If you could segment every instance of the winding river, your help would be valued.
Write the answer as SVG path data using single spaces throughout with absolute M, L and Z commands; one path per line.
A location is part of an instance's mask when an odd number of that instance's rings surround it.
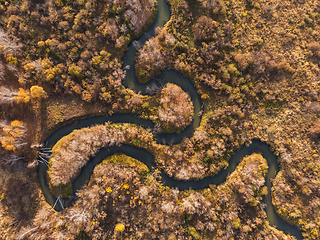
M 177 187 L 181 190 L 192 189 L 196 190 L 206 188 L 211 184 L 218 185 L 225 182 L 227 176 L 233 172 L 244 156 L 249 155 L 255 152 L 261 153 L 264 158 L 268 161 L 269 168 L 266 178 L 266 183 L 268 190 L 268 194 L 264 197 L 263 201 L 266 205 L 267 220 L 278 229 L 290 234 L 298 239 L 303 239 L 299 228 L 289 224 L 279 217 L 275 211 L 271 201 L 271 184 L 270 179 L 275 177 L 279 167 L 276 156 L 270 151 L 268 145 L 256 139 L 255 138 L 249 146 L 243 146 L 233 153 L 229 161 L 229 165 L 227 169 L 220 171 L 217 175 L 199 180 L 187 181 L 181 181 L 168 176 L 163 172 L 161 172 L 162 182 L 169 187 Z M 189 126 L 179 133 L 167 134 L 158 134 L 154 135 L 154 139 L 161 144 L 175 144 L 181 142 L 182 138 L 187 138 L 192 136 L 196 128 L 200 126 L 201 118 L 198 113 L 200 112 L 202 103 L 198 94 L 191 81 L 175 71 L 169 70 L 163 71 L 161 76 L 153 79 L 146 84 L 139 84 L 135 75 L 134 60 L 136 49 L 132 42 L 124 56 L 123 67 L 130 66 L 127 72 L 126 77 L 123 82 L 125 86 L 133 90 L 142 94 L 146 94 L 145 87 L 152 84 L 163 85 L 168 82 L 177 84 L 186 92 L 188 92 L 194 105 L 194 117 L 192 122 Z M 88 182 L 95 166 L 108 156 L 121 152 L 142 162 L 150 169 L 156 166 L 153 155 L 145 150 L 128 145 L 124 145 L 120 147 L 114 147 L 103 148 L 93 157 L 88 162 L 82 169 L 80 174 L 73 183 L 73 194 L 70 199 L 63 199 L 64 205 L 68 207 L 75 199 L 75 192 Z M 62 127 L 53 133 L 45 142 L 47 148 L 52 148 L 57 141 L 70 133 L 74 130 L 98 124 L 103 124 L 108 121 L 115 123 L 133 123 L 144 127 L 153 128 L 154 124 L 150 120 L 146 120 L 132 114 L 115 114 L 111 116 L 99 116 L 82 119 L 72 124 Z M 139 45 L 143 45 L 148 39 L 154 35 L 155 28 L 159 26 L 162 27 L 170 19 L 170 10 L 165 0 L 158 0 L 158 14 L 154 23 L 138 40 Z M 40 163 L 38 169 L 40 185 L 46 200 L 52 207 L 56 201 L 56 197 L 52 195 L 48 186 L 46 179 L 46 175 L 47 165 Z M 62 210 L 60 204 L 56 204 L 54 208 L 58 211 Z

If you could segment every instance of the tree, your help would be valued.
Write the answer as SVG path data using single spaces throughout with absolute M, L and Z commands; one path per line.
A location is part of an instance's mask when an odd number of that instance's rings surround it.
M 125 229 L 125 225 L 121 223 L 118 223 L 115 227 L 115 231 L 119 232 L 123 232 Z
M 313 123 L 312 127 L 309 129 L 309 133 L 312 138 L 317 140 L 318 139 L 320 138 L 320 119 L 316 119 Z
M 13 98 L 18 94 L 17 90 L 10 90 L 9 88 L 2 86 L 0 88 L 0 104 L 9 104 L 13 103 L 15 99 Z
M 216 22 L 212 19 L 210 17 L 202 16 L 199 18 L 198 18 L 197 22 L 194 26 L 193 30 L 194 34 L 194 39 L 197 41 L 205 41 L 212 40 L 217 26 L 217 22 Z
M 45 98 L 47 97 L 47 93 L 44 91 L 42 87 L 35 85 L 30 88 L 32 98 L 36 98 L 40 99 Z
M 207 8 L 211 9 L 215 8 L 218 4 L 218 1 L 216 0 L 206 0 L 202 2 L 203 6 Z
M 17 43 L 17 41 L 13 39 L 10 39 L 7 34 L 0 29 L 0 51 L 3 51 L 5 53 L 15 54 L 19 52 L 22 45 Z
M 1 140 L 2 147 L 9 151 L 14 151 L 18 148 L 27 144 L 25 141 L 26 131 L 26 129 L 23 122 L 17 120 L 13 120 L 10 125 L 6 125 L 2 128 L 3 136 L 2 135 L 0 142 Z
M 17 95 L 15 97 L 14 95 L 14 100 L 19 103 L 23 102 L 24 103 L 28 103 L 30 99 L 30 93 L 22 88 L 19 88 L 19 91 Z
M 246 70 L 246 69 L 249 65 L 250 64 L 252 63 L 252 58 L 251 53 L 247 53 L 245 54 L 236 54 L 234 58 L 238 64 L 238 68 L 242 71 Z
M 182 129 L 184 128 L 191 122 L 193 114 L 193 106 L 191 102 L 190 96 L 185 92 L 177 85 L 168 83 L 161 91 L 161 96 L 159 100 L 160 105 L 158 108 L 158 115 L 163 127 L 167 129 L 173 128 L 177 128 Z
M 72 64 L 68 69 L 69 74 L 72 76 L 74 76 L 78 78 L 82 78 L 83 77 L 82 70 L 82 69 L 74 64 Z
M 30 95 L 28 91 L 21 88 L 19 88 L 19 91 L 15 90 L 12 90 L 6 87 L 2 86 L 0 88 L 0 104 L 10 104 L 14 102 L 15 101 L 18 103 L 25 103 L 29 102 L 30 98 Z
M 0 64 L 0 80 L 3 80 L 5 76 L 5 70 L 3 65 L 1 61 Z
M 90 221 L 92 217 L 92 214 L 89 213 L 87 209 L 76 208 L 72 208 L 69 212 L 67 218 L 71 221 L 78 226 L 84 225 L 83 226 L 87 225 Z

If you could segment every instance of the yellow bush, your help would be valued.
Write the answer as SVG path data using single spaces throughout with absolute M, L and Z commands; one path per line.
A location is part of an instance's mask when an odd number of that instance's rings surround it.
M 14 96 L 15 101 L 19 102 L 18 103 L 22 102 L 24 103 L 28 103 L 30 99 L 30 95 L 28 91 L 24 90 L 23 88 L 19 88 L 19 92 L 18 92 L 17 96 Z
M 1 139 L 1 143 L 3 148 L 9 151 L 13 151 L 17 148 L 14 145 L 15 138 L 14 140 L 14 138 L 9 136 L 6 136 Z
M 45 98 L 47 97 L 47 93 L 44 91 L 42 87 L 35 85 L 30 88 L 32 98 L 37 98 L 42 99 L 40 98 Z
M 14 127 L 22 127 L 23 126 L 23 122 L 22 122 L 18 120 L 15 120 L 11 122 L 11 126 Z
M 79 78 L 83 76 L 82 73 L 82 69 L 74 64 L 68 68 L 68 73 L 73 76 L 79 77 Z
M 118 223 L 115 227 L 115 231 L 119 232 L 123 232 L 125 229 L 125 228 L 124 224 L 120 223 Z
M 14 54 L 8 54 L 6 58 L 6 60 L 8 64 L 17 65 L 18 63 L 18 62 L 17 58 L 12 55 Z

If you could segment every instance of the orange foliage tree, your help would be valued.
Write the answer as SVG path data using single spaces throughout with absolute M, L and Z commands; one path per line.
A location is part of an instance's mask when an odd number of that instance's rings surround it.
M 1 141 L 2 147 L 9 151 L 15 151 L 18 147 L 23 146 L 27 144 L 24 140 L 26 133 L 26 129 L 23 122 L 17 120 L 13 120 L 10 125 L 5 125 L 2 129 L 3 134 L 0 141 Z

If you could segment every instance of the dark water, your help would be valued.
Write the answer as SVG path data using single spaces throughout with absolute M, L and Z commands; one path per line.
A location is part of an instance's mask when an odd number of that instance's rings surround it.
M 194 181 L 181 181 L 168 176 L 163 171 L 161 174 L 163 183 L 170 187 L 177 187 L 181 190 L 193 189 L 197 190 L 209 187 L 209 184 L 218 185 L 225 182 L 227 176 L 234 171 L 237 166 L 244 156 L 249 155 L 255 152 L 261 153 L 268 162 L 269 168 L 266 178 L 266 184 L 268 188 L 268 195 L 262 200 L 267 206 L 265 210 L 267 214 L 267 218 L 271 225 L 278 229 L 290 234 L 298 239 L 303 239 L 300 230 L 295 226 L 290 225 L 279 217 L 275 211 L 271 201 L 271 184 L 270 179 L 274 178 L 279 169 L 279 167 L 276 156 L 270 151 L 268 145 L 258 140 L 253 140 L 250 146 L 243 146 L 238 150 L 233 153 L 229 161 L 229 166 L 227 169 L 220 171 L 217 175 Z M 125 54 L 123 66 L 130 66 L 123 83 L 125 86 L 146 95 L 146 86 L 152 84 L 163 85 L 168 82 L 177 84 L 185 91 L 189 93 L 194 106 L 194 118 L 191 124 L 184 130 L 179 133 L 169 134 L 160 134 L 154 135 L 154 139 L 159 143 L 166 144 L 175 144 L 181 142 L 182 138 L 187 138 L 192 136 L 196 128 L 199 127 L 201 119 L 198 115 L 202 104 L 199 96 L 191 81 L 175 71 L 170 70 L 166 70 L 158 77 L 145 84 L 139 84 L 135 76 L 134 67 L 134 57 L 137 52 L 132 43 Z M 73 183 L 73 196 L 69 199 L 63 199 L 64 206 L 68 206 L 75 201 L 75 192 L 88 182 L 95 166 L 108 156 L 121 152 L 129 156 L 137 159 L 147 165 L 149 169 L 156 168 L 153 155 L 145 150 L 128 145 L 124 145 L 120 147 L 103 148 L 83 167 L 80 174 Z M 154 124 L 148 120 L 142 119 L 135 115 L 131 114 L 116 114 L 111 116 L 99 116 L 83 119 L 59 129 L 48 138 L 45 143 L 47 148 L 52 148 L 58 140 L 72 132 L 73 130 L 98 124 L 103 124 L 108 121 L 115 123 L 133 123 L 148 128 L 153 128 Z M 158 0 L 159 11 L 155 21 L 148 31 L 137 40 L 141 46 L 152 36 L 154 35 L 154 31 L 157 26 L 162 26 L 170 19 L 170 11 L 168 6 L 164 0 Z M 46 200 L 49 204 L 53 206 L 57 198 L 51 194 L 46 181 L 46 174 L 47 166 L 44 164 L 39 164 L 38 170 L 40 185 Z M 57 203 L 55 209 L 58 211 L 62 210 L 61 205 Z

